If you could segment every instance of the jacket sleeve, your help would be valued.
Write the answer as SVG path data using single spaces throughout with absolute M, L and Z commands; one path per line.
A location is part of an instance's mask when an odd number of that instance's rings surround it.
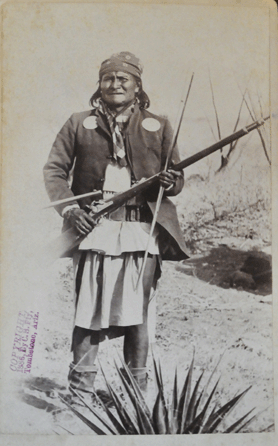
M 51 201 L 54 201 L 74 196 L 69 185 L 69 174 L 73 166 L 75 157 L 75 142 L 76 128 L 77 126 L 75 122 L 74 115 L 72 115 L 59 132 L 54 142 L 46 164 L 43 169 L 44 178 L 46 190 Z M 63 210 L 66 206 L 66 204 L 54 207 L 61 216 Z M 72 203 L 78 204 L 76 200 Z
M 162 148 L 162 165 L 161 167 L 163 170 L 167 156 L 168 150 L 172 142 L 173 135 L 173 131 L 170 122 L 166 120 L 163 137 Z M 168 191 L 165 191 L 165 195 L 168 196 L 173 196 L 178 195 L 181 191 L 184 185 L 184 180 L 183 175 L 181 178 L 177 179 L 175 186 Z M 169 163 L 169 166 L 176 164 L 180 161 L 180 155 L 179 157 L 178 147 L 176 146 L 172 152 L 172 156 Z

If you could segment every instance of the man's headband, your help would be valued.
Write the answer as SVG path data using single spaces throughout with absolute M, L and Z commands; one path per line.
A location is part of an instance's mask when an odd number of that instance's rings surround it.
M 138 78 L 140 78 L 143 71 L 143 67 L 141 61 L 133 54 L 129 52 L 122 52 L 113 54 L 110 58 L 102 62 L 101 67 L 99 73 L 100 78 L 106 73 L 113 71 L 123 71 L 129 73 Z

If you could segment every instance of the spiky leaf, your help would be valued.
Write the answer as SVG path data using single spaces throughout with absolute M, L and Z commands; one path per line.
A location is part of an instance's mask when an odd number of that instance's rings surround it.
M 107 428 L 108 432 L 109 430 L 111 434 L 115 435 L 121 433 L 111 427 L 109 423 L 104 419 L 103 415 L 99 414 L 98 411 L 89 405 L 84 398 L 82 398 L 80 394 L 72 388 L 71 389 L 71 390 L 83 403 L 93 414 L 103 425 L 103 426 Z
M 165 407 L 161 392 L 159 392 L 156 399 L 153 410 L 153 417 L 152 415 L 154 430 L 156 434 L 167 434 L 167 425 L 166 421 L 167 413 L 166 415 L 167 408 Z
M 158 391 L 163 392 L 163 382 L 161 378 L 161 374 L 159 374 L 158 370 L 158 366 L 156 361 L 153 355 L 153 360 L 154 370 L 155 380 Z
M 218 385 L 219 381 L 220 380 L 218 380 L 213 389 L 206 402 L 204 407 L 200 413 L 193 421 L 185 430 L 183 433 L 188 433 L 195 434 L 199 433 L 202 427 L 204 419 L 205 419 L 210 403 Z
M 245 420 L 254 409 L 255 408 L 253 408 L 246 414 L 234 423 L 228 428 L 225 431 L 225 433 L 229 433 L 238 432 L 238 430 L 237 430 L 239 426 L 242 422 L 244 420 Z M 246 424 L 245 422 L 239 429 L 242 429 Z M 255 417 L 252 417 L 250 421 L 249 419 L 247 422 L 248 423 Z
M 100 435 L 106 435 L 108 434 L 97 426 L 91 421 L 86 417 L 83 415 L 73 407 L 63 398 L 59 395 L 60 398 L 63 403 L 66 404 L 69 409 L 91 429 L 97 434 Z
M 102 372 L 109 392 L 115 406 L 112 411 L 100 399 L 95 393 L 95 397 L 103 409 L 103 413 L 92 407 L 76 392 L 75 393 L 101 424 L 101 426 L 92 422 L 62 398 L 61 399 L 72 411 L 98 435 L 115 434 L 145 435 L 162 434 L 174 434 L 178 433 L 185 434 L 212 433 L 216 431 L 220 423 L 236 406 L 240 400 L 250 388 L 236 396 L 218 409 L 219 403 L 215 402 L 214 407 L 210 410 L 212 400 L 219 382 L 219 378 L 208 397 L 203 389 L 198 397 L 201 380 L 204 372 L 199 376 L 191 395 L 191 386 L 193 370 L 193 359 L 189 368 L 180 397 L 178 397 L 177 370 L 175 372 L 172 394 L 172 403 L 169 407 L 164 394 L 162 371 L 160 363 L 153 358 L 156 383 L 159 389 L 151 415 L 146 403 L 138 386 L 126 364 L 122 361 L 123 369 L 119 368 L 115 362 L 116 369 L 123 385 L 126 398 L 123 400 L 120 395 L 109 383 L 102 369 Z M 254 420 L 255 416 L 244 422 L 251 413 L 251 410 L 230 426 L 225 432 L 239 432 Z M 215 372 L 215 368 L 210 378 L 209 382 Z M 205 387 L 206 391 L 209 383 Z
M 168 409 L 164 392 L 164 388 L 162 376 L 160 363 L 159 362 L 158 364 L 153 355 L 153 358 L 154 367 L 156 383 L 158 390 L 158 394 L 159 398 L 157 398 L 156 402 L 158 403 L 158 407 L 162 406 L 163 410 L 163 415 L 164 419 L 163 422 L 165 422 L 165 428 L 168 433 L 169 427 L 169 416 Z
M 194 407 L 193 414 L 193 421 L 196 418 L 198 409 L 200 405 L 200 403 L 203 397 L 203 390 L 202 390 L 198 399 Z
M 117 430 L 117 433 L 121 435 L 126 435 L 128 432 L 113 414 L 110 410 L 103 402 L 96 393 L 94 393 L 94 397 L 103 410 L 107 415 L 107 416 L 116 430 Z M 82 398 L 82 402 L 88 407 L 87 403 Z M 80 398 L 80 395 L 72 389 L 76 395 Z M 98 415 L 101 417 L 103 417 L 102 413 Z M 91 407 L 88 408 L 91 410 Z
M 178 393 L 177 374 L 177 367 L 175 370 L 174 382 L 173 386 L 172 399 L 170 413 L 171 417 L 170 426 L 170 433 L 175 434 L 173 433 L 177 433 L 178 429 L 178 422 L 177 418 L 178 414 L 177 407 L 178 409 Z
M 136 395 L 131 387 L 131 383 L 133 379 L 133 376 L 128 382 L 126 378 L 118 367 L 115 362 L 116 369 L 120 377 L 128 395 L 134 411 L 136 412 L 139 429 L 141 434 L 155 434 L 154 430 L 151 424 L 151 420 L 149 416 L 149 411 L 145 411 L 141 404 L 141 400 L 136 397 Z
M 146 414 L 140 405 L 138 401 L 135 400 L 135 404 L 136 408 L 137 418 L 141 434 L 155 434 L 155 432 L 152 426 L 151 422 Z
M 210 423 L 207 423 L 202 431 L 204 433 L 210 433 L 214 432 L 220 423 L 223 419 L 235 406 L 238 402 L 247 392 L 251 387 L 250 385 L 250 387 L 237 396 L 232 399 L 218 410 L 211 418 Z
M 181 394 L 178 405 L 178 430 L 177 434 L 182 432 L 182 428 L 185 423 L 188 407 L 190 397 L 191 387 L 193 368 L 194 360 L 194 356 L 191 363 L 191 364 L 189 368 L 183 388 Z
M 199 386 L 204 372 L 202 372 L 199 378 L 194 387 L 191 398 L 189 402 L 188 407 L 184 421 L 181 427 L 181 432 L 184 432 L 187 427 L 191 424 L 194 418 L 194 414 L 196 413 L 196 405 L 198 393 Z
M 120 398 L 112 388 L 108 382 L 103 370 L 102 368 L 103 377 L 104 376 L 107 388 L 112 398 L 119 417 L 122 423 L 125 427 L 129 434 L 131 434 L 135 435 L 139 434 L 139 428 L 137 423 L 136 423 L 134 419 L 133 421 L 130 415 L 125 408 Z
M 140 402 L 146 413 L 148 414 L 149 418 L 151 418 L 151 412 L 147 405 L 145 400 L 139 387 L 132 374 L 131 373 L 129 368 L 124 361 L 120 358 L 121 362 L 128 379 L 127 383 L 131 386 L 131 388 L 134 392 L 136 396 L 136 397 Z

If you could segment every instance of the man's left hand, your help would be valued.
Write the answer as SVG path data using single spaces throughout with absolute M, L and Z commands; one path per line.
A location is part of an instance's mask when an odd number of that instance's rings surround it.
M 166 190 L 171 188 L 175 186 L 176 182 L 177 179 L 182 177 L 182 172 L 169 169 L 168 171 L 164 171 L 160 173 L 159 177 L 160 185 L 164 187 Z

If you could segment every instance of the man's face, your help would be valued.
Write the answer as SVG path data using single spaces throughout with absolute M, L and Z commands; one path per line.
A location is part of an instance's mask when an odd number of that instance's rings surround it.
M 139 90 L 136 80 L 134 76 L 128 73 L 122 72 L 110 72 L 103 75 L 100 82 L 101 94 L 101 98 L 110 106 L 115 108 L 119 110 L 124 107 L 135 99 L 135 95 Z

